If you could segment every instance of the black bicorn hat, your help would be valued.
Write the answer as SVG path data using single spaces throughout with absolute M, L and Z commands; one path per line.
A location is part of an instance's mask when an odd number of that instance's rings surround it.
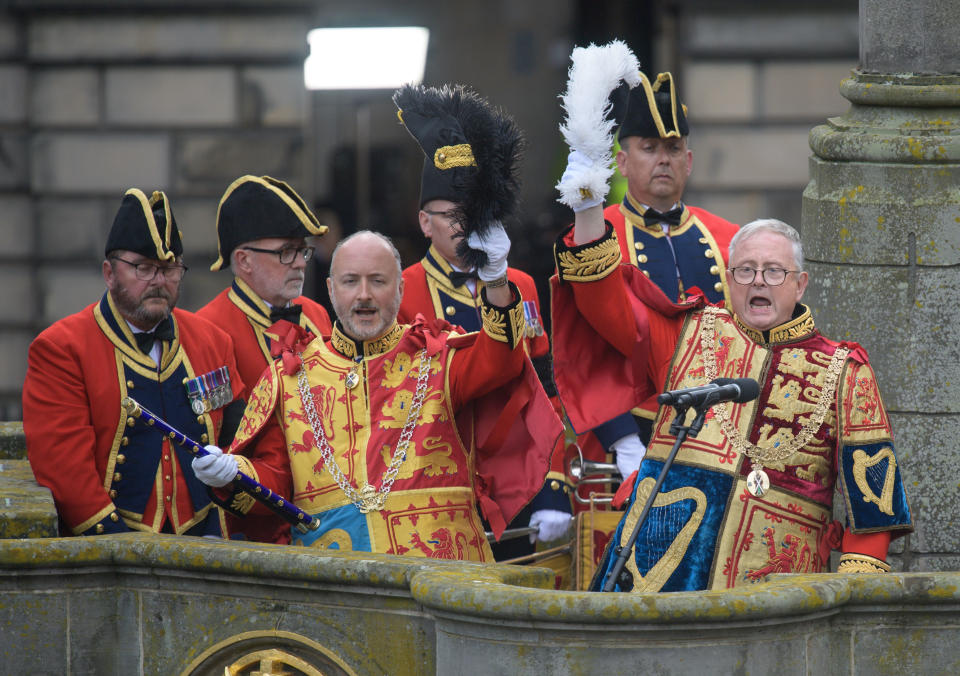
M 216 221 L 218 240 L 218 258 L 209 268 L 214 271 L 229 267 L 231 254 L 239 245 L 257 239 L 273 237 L 294 238 L 324 235 L 328 230 L 327 226 L 321 224 L 302 198 L 286 182 L 267 176 L 244 175 L 232 182 L 226 190 L 219 203 Z
M 394 93 L 393 100 L 398 108 L 398 117 L 420 146 L 425 155 L 421 179 L 420 207 L 433 199 L 446 199 L 456 204 L 455 214 L 465 236 L 457 245 L 457 253 L 461 260 L 470 265 L 481 266 L 485 263 L 485 254 L 467 248 L 466 237 L 475 232 L 483 233 L 494 222 L 509 219 L 517 208 L 520 186 L 518 170 L 524 143 L 523 135 L 511 117 L 463 85 L 447 85 L 437 88 L 420 85 L 406 85 Z
M 641 84 L 629 90 L 625 106 L 622 102 L 614 102 L 614 108 L 622 110 L 622 118 L 618 133 L 618 139 L 634 136 L 653 138 L 684 137 L 689 135 L 689 127 L 686 115 L 686 106 L 679 100 L 672 75 L 668 72 L 660 73 L 652 84 L 642 72 L 640 74 Z M 618 93 L 622 95 L 626 92 L 621 89 Z
M 105 245 L 105 256 L 116 250 L 128 250 L 156 260 L 173 260 L 183 253 L 181 235 L 176 223 L 169 200 L 162 191 L 154 191 L 149 198 L 141 189 L 132 188 L 126 191 L 114 220 Z

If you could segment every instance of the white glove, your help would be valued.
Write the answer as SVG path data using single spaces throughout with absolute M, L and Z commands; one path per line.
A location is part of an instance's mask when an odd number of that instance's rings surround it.
M 205 449 L 209 455 L 195 457 L 192 461 L 191 466 L 197 478 L 202 482 L 213 487 L 221 487 L 231 483 L 238 471 L 238 464 L 236 458 L 229 454 L 224 454 L 220 448 L 214 445 L 206 445 Z
M 616 441 L 610 446 L 610 450 L 616 453 L 616 464 L 623 479 L 627 479 L 633 472 L 639 468 L 644 456 L 646 452 L 646 448 L 636 433 L 632 433 L 621 438 Z
M 559 539 L 566 534 L 572 523 L 572 518 L 570 514 L 558 510 L 544 509 L 533 512 L 530 518 L 529 527 L 539 528 L 538 533 L 529 535 L 531 543 L 538 541 L 548 542 Z
M 511 244 L 510 240 L 502 224 L 498 221 L 489 226 L 483 235 L 477 232 L 471 233 L 467 240 L 467 245 L 472 249 L 485 252 L 488 260 L 487 264 L 477 271 L 479 278 L 486 282 L 492 281 L 500 278 L 507 274 L 507 257 Z
M 567 166 L 558 184 L 558 188 L 563 192 L 565 199 L 561 200 L 575 212 L 579 212 L 592 207 L 602 204 L 609 189 L 607 181 L 612 172 L 609 157 L 606 162 L 593 160 L 585 153 L 573 148 L 569 153 Z

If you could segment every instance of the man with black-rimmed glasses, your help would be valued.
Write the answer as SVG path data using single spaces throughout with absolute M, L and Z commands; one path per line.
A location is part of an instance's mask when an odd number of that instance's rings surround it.
M 276 322 L 284 320 L 300 326 L 316 336 L 330 335 L 331 323 L 325 308 L 315 301 L 301 295 L 307 267 L 314 254 L 313 240 L 327 231 L 293 188 L 283 181 L 266 176 L 245 175 L 232 182 L 223 195 L 219 204 L 216 223 L 219 255 L 211 270 L 232 269 L 234 276 L 232 283 L 197 313 L 231 334 L 234 341 L 239 372 L 248 389 L 254 386 L 267 366 L 273 361 L 271 328 Z M 289 529 L 283 521 L 271 515 L 244 520 L 243 537 L 257 541 L 284 542 L 289 541 Z M 238 524 L 228 515 L 228 524 L 235 537 L 239 537 Z
M 30 346 L 23 395 L 24 424 L 28 457 L 38 482 L 53 492 L 62 534 L 91 535 L 131 531 L 220 536 L 225 534 L 223 518 L 192 471 L 190 454 L 148 426 L 131 425 L 121 407 L 123 397 L 132 397 L 193 439 L 229 442 L 243 406 L 237 395 L 245 388 L 236 366 L 232 341 L 227 334 L 191 313 L 175 308 L 185 272 L 181 239 L 168 198 L 159 190 L 148 196 L 137 188 L 126 192 L 107 240 L 102 270 L 107 290 L 99 301 L 43 330 Z

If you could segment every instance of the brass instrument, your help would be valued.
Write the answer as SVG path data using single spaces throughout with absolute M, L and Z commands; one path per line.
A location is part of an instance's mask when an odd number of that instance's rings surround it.
M 585 460 L 578 445 L 577 448 L 577 456 L 571 459 L 568 466 L 568 475 L 576 486 L 589 485 L 608 485 L 619 476 L 619 471 L 616 465 L 612 463 L 603 463 Z M 614 495 L 607 490 L 595 493 L 591 492 L 588 497 L 581 496 L 578 490 L 573 491 L 574 499 L 580 504 L 586 505 L 611 504 Z

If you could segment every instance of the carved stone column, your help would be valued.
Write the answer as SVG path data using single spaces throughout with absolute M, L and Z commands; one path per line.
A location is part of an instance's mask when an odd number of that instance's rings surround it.
M 901 467 L 915 521 L 916 533 L 894 546 L 892 561 L 907 570 L 955 570 L 960 568 L 960 529 L 957 524 L 960 501 L 960 218 L 960 40 L 960 16 L 954 0 L 860 0 L 860 65 L 839 87 L 852 106 L 847 113 L 811 130 L 810 180 L 803 197 L 802 233 L 812 281 L 807 296 L 821 330 L 830 338 L 856 340 L 868 349 L 892 423 Z

